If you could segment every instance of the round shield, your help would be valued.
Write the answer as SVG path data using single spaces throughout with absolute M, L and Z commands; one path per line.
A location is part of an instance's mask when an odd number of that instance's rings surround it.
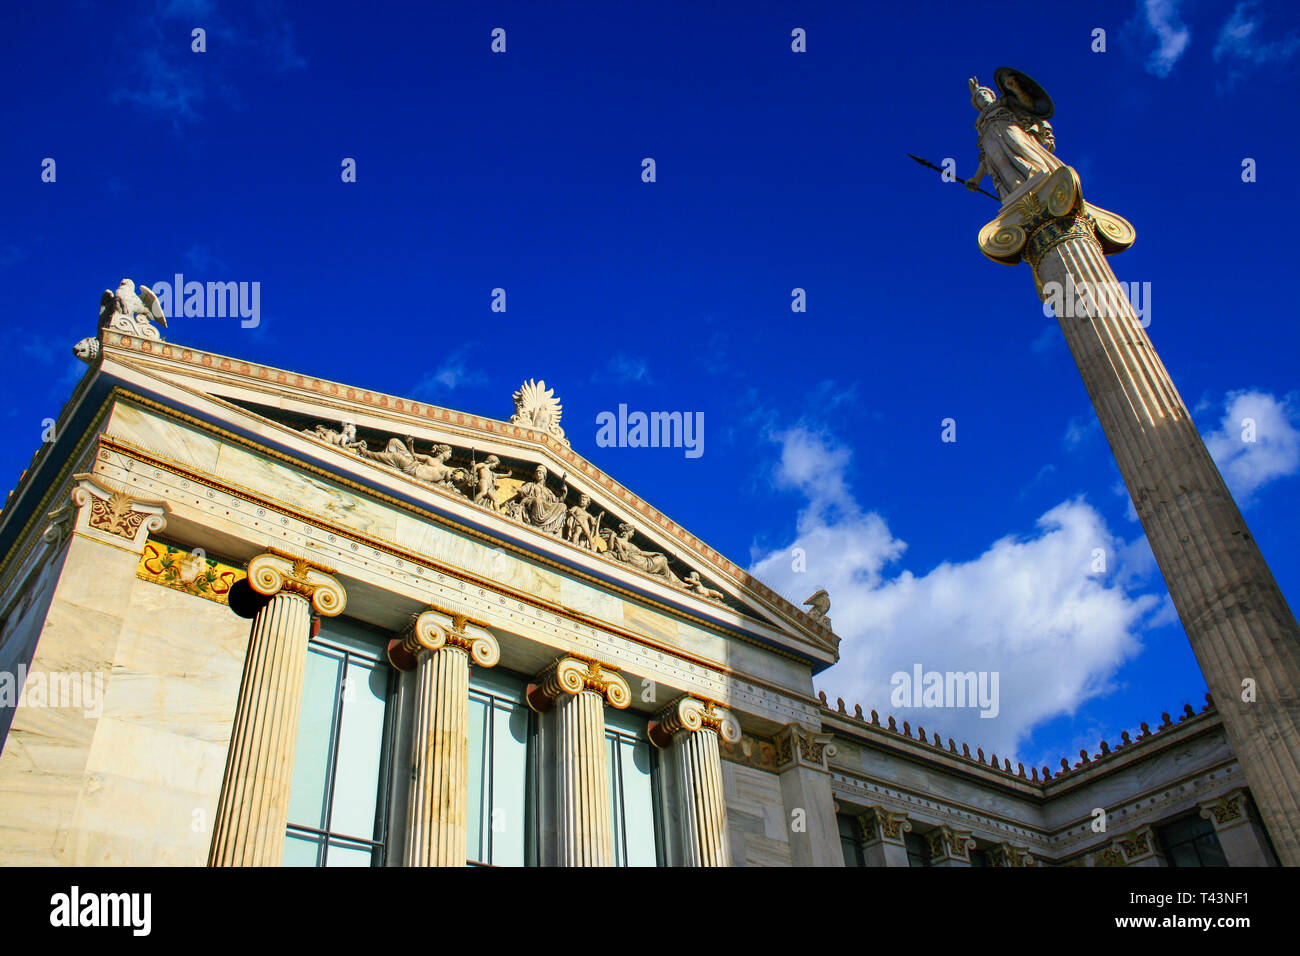
M 1008 67 L 999 67 L 994 73 L 994 82 L 1001 94 L 1015 101 L 1024 110 L 1043 119 L 1050 119 L 1054 113 L 1054 106 L 1052 100 L 1039 84 L 1026 74 Z M 1014 86 L 1030 100 L 1029 105 L 1013 90 L 1008 87 L 1009 78 Z

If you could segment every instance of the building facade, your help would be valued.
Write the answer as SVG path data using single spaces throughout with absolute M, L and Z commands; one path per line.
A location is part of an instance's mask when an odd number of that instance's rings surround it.
M 800 610 L 582 457 L 563 433 L 560 404 L 544 383 L 526 382 L 514 396 L 514 414 L 499 421 L 161 341 L 148 327 L 110 329 L 77 347 L 91 365 L 0 517 L 0 865 L 10 865 L 1108 866 L 1271 865 L 1276 859 L 1212 703 L 1041 773 L 817 695 L 815 677 L 837 661 L 839 640 L 822 613 Z

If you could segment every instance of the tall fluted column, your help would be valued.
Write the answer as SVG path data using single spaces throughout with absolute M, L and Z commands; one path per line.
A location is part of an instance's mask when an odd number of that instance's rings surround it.
M 648 728 L 651 741 L 665 752 L 671 805 L 675 807 L 678 838 L 675 842 L 682 866 L 731 866 L 719 743 L 719 737 L 734 744 L 741 740 L 741 728 L 733 716 L 713 703 L 684 696 L 676 700 L 656 716 Z
M 1131 246 L 1135 232 L 1124 219 L 1083 201 L 1078 174 L 1068 166 L 1011 194 L 999 217 L 980 232 L 980 248 L 993 259 L 1014 265 L 1022 255 L 1033 267 L 1040 297 L 1056 300 L 1058 320 L 1083 379 L 1254 798 L 1284 865 L 1300 866 L 1300 628 L 1164 366 L 1104 256 Z
M 603 711 L 606 702 L 619 709 L 628 707 L 631 693 L 624 678 L 597 662 L 569 657 L 558 660 L 538 676 L 528 690 L 528 703 L 540 713 L 555 707 L 555 734 L 558 760 L 555 804 L 557 816 L 557 862 L 562 866 L 611 866 L 614 859 L 608 767 Z
M 313 615 L 337 616 L 346 606 L 346 595 L 331 569 L 301 558 L 274 552 L 257 556 L 249 562 L 247 580 L 253 592 L 271 599 L 259 610 L 253 620 L 209 856 L 209 866 L 279 866 L 282 862 L 306 657 Z
M 401 670 L 417 670 L 411 777 L 408 803 L 405 860 L 407 866 L 464 866 L 467 859 L 468 785 L 469 662 L 492 668 L 500 658 L 499 644 L 492 635 L 463 616 L 432 609 L 419 614 L 404 637 L 390 644 L 389 660 Z

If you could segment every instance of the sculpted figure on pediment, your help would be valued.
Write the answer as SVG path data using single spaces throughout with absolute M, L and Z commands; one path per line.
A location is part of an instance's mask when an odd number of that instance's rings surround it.
M 358 452 L 366 448 L 366 442 L 357 438 L 355 424 L 344 422 L 338 431 L 320 423 L 312 428 L 302 430 L 307 434 L 333 445 Z
M 724 596 L 720 591 L 710 588 L 704 583 L 696 571 L 692 571 L 687 575 L 684 583 L 686 588 L 701 597 L 722 603 Z
M 501 464 L 497 455 L 490 455 L 482 462 L 473 464 L 473 503 L 496 511 L 500 510 L 496 495 L 498 490 L 497 478 L 511 476 L 511 470 L 498 471 L 494 469 Z
M 569 513 L 565 504 L 569 490 L 566 482 L 562 480 L 563 494 L 558 495 L 547 486 L 548 470 L 540 465 L 536 468 L 534 481 L 524 483 L 519 488 L 516 497 L 506 505 L 506 515 L 551 534 L 559 535 Z
M 571 506 L 568 510 L 568 516 L 565 526 L 567 540 L 589 550 L 596 550 L 595 542 L 599 539 L 600 523 L 606 513 L 602 511 L 594 519 L 587 509 L 591 500 L 587 494 L 581 494 L 577 505 Z
M 614 560 L 620 561 L 645 572 L 661 578 L 668 583 L 676 587 L 685 587 L 684 583 L 671 570 L 667 556 L 661 553 L 644 551 L 631 542 L 631 538 L 635 531 L 634 525 L 625 522 L 619 524 L 617 534 L 608 530 L 603 533 L 607 547 L 604 555 Z
M 431 447 L 432 455 L 417 453 L 414 437 L 408 436 L 404 439 L 391 438 L 384 451 L 376 452 L 361 450 L 361 454 L 369 459 L 383 462 L 418 480 L 461 494 L 464 494 L 457 485 L 467 480 L 463 470 L 450 467 L 445 464 L 453 452 L 449 445 L 437 444 Z

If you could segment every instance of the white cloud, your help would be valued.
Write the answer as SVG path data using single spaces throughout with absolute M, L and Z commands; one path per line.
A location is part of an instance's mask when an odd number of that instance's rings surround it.
M 1204 439 L 1230 490 L 1241 506 L 1246 507 L 1257 490 L 1276 479 L 1296 474 L 1300 469 L 1300 411 L 1296 407 L 1296 396 L 1290 395 L 1281 400 L 1263 390 L 1239 390 L 1227 393 L 1218 429 L 1205 433 Z
M 1068 452 L 1073 452 L 1100 432 L 1100 424 L 1094 413 L 1089 412 L 1083 415 L 1071 417 L 1061 441 L 1062 447 Z
M 629 356 L 621 352 L 615 354 L 608 362 L 606 368 L 607 376 L 618 382 L 646 382 L 650 381 L 648 365 L 644 359 Z
M 941 735 L 1014 761 L 1017 746 L 1035 725 L 1075 710 L 1086 700 L 1109 691 L 1117 667 L 1139 651 L 1138 628 L 1160 605 L 1160 597 L 1136 590 L 1148 570 L 1134 546 L 1111 534 L 1100 514 L 1081 498 L 1061 502 L 1040 517 L 1031 535 L 1002 537 L 975 559 L 943 563 L 922 575 L 905 569 L 888 576 L 884 570 L 903 555 L 907 544 L 894 537 L 881 515 L 861 509 L 847 482 L 850 450 L 804 427 L 774 435 L 782 450 L 773 476 L 778 487 L 797 489 L 808 498 L 789 547 L 755 556 L 751 572 L 797 602 L 824 586 L 832 597 L 831 617 L 841 641 L 841 661 L 815 680 L 832 702 L 841 695 L 852 710 L 853 703 L 904 719 Z M 890 705 L 891 676 L 918 663 L 927 671 L 996 671 L 999 675 L 999 716 L 984 719 L 972 708 L 900 708 Z M 792 552 L 797 547 L 805 552 L 807 572 L 795 571 Z M 1106 571 L 1092 572 L 1098 547 L 1105 553 Z
M 467 356 L 471 346 L 464 345 L 447 354 L 439 367 L 422 378 L 412 389 L 412 395 L 445 390 L 449 391 L 462 386 L 479 384 L 486 379 L 480 370 L 468 367 Z
M 1274 62 L 1288 59 L 1300 49 L 1300 38 L 1292 33 L 1271 42 L 1260 41 L 1260 22 L 1257 16 L 1257 4 L 1248 0 L 1236 5 L 1227 21 L 1221 27 L 1213 52 L 1214 61 L 1233 60 L 1255 64 Z
M 1161 78 L 1167 77 L 1190 44 L 1191 32 L 1179 17 L 1179 0 L 1143 0 L 1140 10 L 1146 30 L 1157 40 L 1157 47 L 1149 56 L 1146 65 L 1147 71 Z

